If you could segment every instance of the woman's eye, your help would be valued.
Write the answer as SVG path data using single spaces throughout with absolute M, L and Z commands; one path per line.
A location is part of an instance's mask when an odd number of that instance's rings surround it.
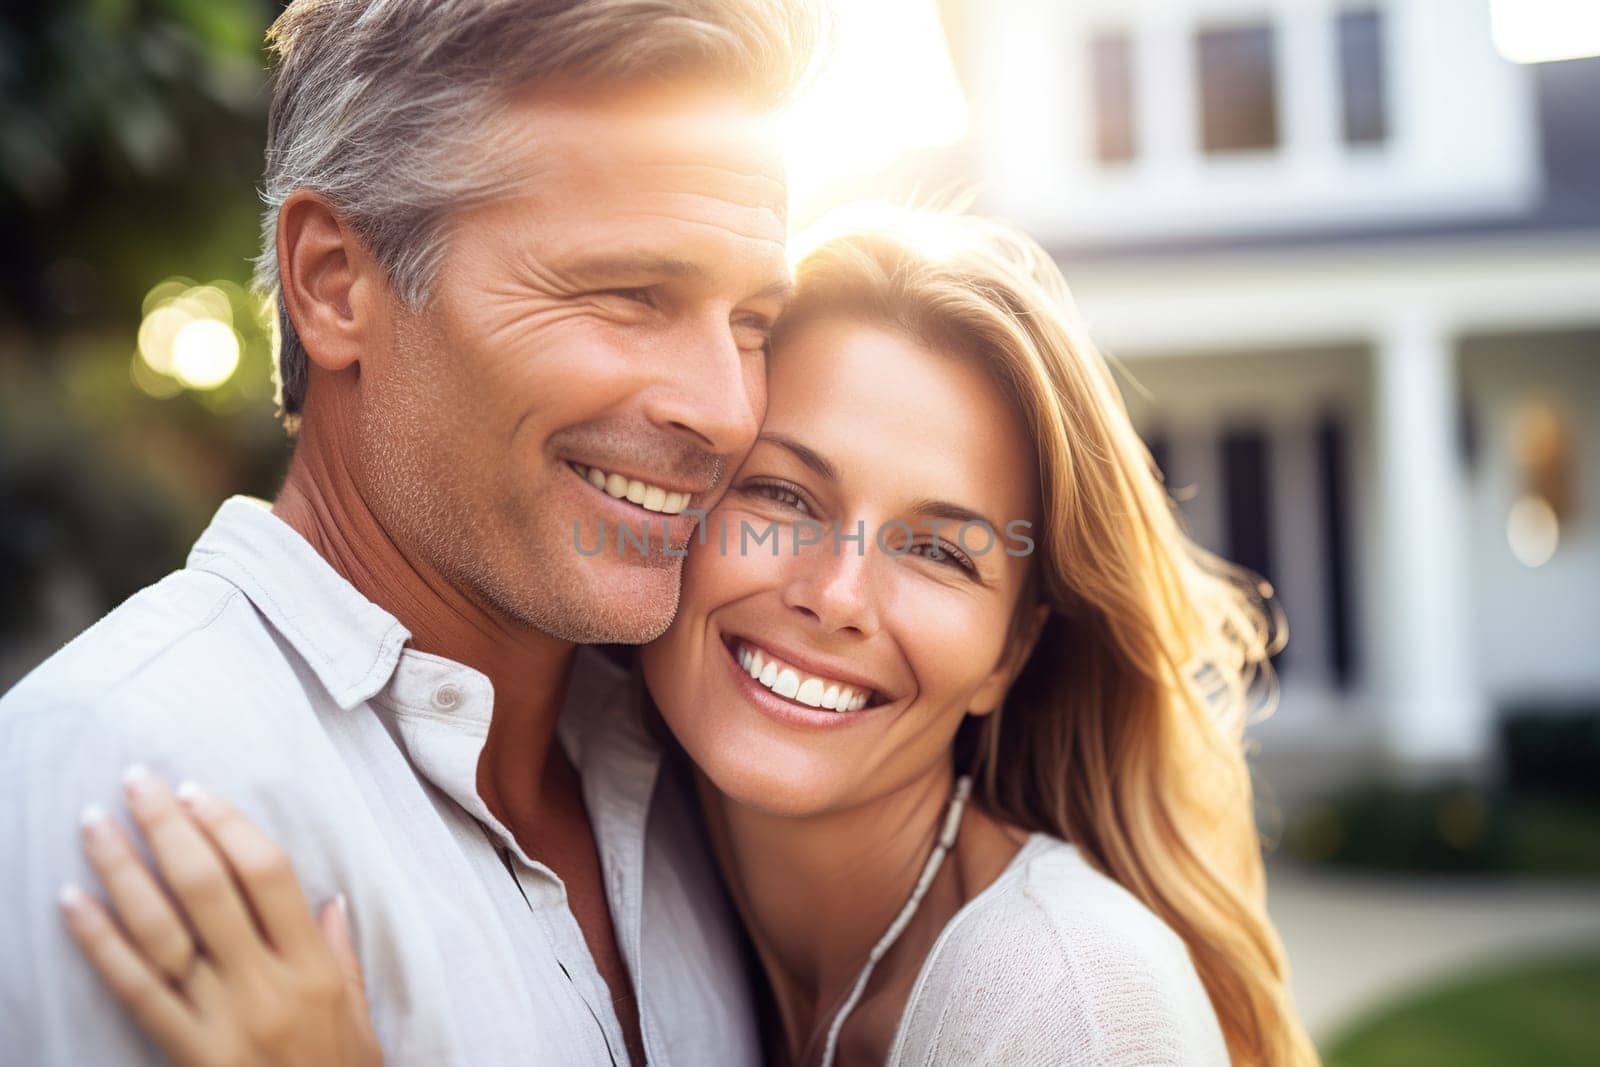
M 776 485 L 769 483 L 752 483 L 746 487 L 746 491 L 792 508 L 803 513 L 809 513 L 810 509 L 803 498 L 793 490 L 780 485 Z
M 920 552 L 927 558 L 953 566 L 967 573 L 976 573 L 975 568 L 969 557 L 958 548 L 945 541 L 930 541 L 912 545 L 911 552 Z

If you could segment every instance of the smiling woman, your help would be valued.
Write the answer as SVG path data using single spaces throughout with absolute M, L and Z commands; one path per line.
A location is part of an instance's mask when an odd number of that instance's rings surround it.
M 1267 917 L 1240 730 L 1264 683 L 1275 636 L 1254 577 L 1206 553 L 1185 537 L 1105 363 L 1078 329 L 1063 279 L 1045 252 L 1015 230 L 974 219 L 897 213 L 825 240 L 798 264 L 796 295 L 774 330 L 764 429 L 708 523 L 714 528 L 770 526 L 791 532 L 767 553 L 727 539 L 691 545 L 679 611 L 669 631 L 640 654 L 651 703 L 691 761 L 719 863 L 763 967 L 770 1058 L 781 1063 L 1310 1063 L 1316 1058 L 1289 1004 L 1282 953 Z M 965 523 L 997 528 L 1019 522 L 1038 536 L 1021 552 L 962 537 Z M 802 537 L 806 526 L 831 528 L 833 537 Z
M 685 594 L 672 629 L 644 655 L 667 724 L 720 789 L 746 802 L 795 813 L 852 807 L 881 792 L 900 791 L 923 779 L 945 751 L 965 716 L 993 711 L 1014 670 L 1005 646 L 1030 576 L 1030 558 L 996 551 L 965 554 L 951 522 L 931 529 L 921 521 L 928 501 L 950 500 L 972 513 L 1037 522 L 1037 478 L 1033 450 L 1016 410 L 982 363 L 845 309 L 787 323 L 769 366 L 769 409 L 763 432 L 709 523 L 786 526 L 807 520 L 864 532 L 860 543 L 828 539 L 802 550 L 691 552 L 685 568 Z M 870 708 L 846 706 L 846 716 L 807 708 L 796 698 L 803 675 L 885 698 Z M 729 642 L 748 647 L 762 661 L 755 673 L 723 670 Z M 792 728 L 798 724 L 829 730 L 827 740 Z

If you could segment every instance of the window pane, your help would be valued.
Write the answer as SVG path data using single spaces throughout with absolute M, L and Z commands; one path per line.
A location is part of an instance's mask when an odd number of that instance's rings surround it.
M 1235 429 L 1226 433 L 1221 441 L 1223 470 L 1227 551 L 1229 558 L 1271 581 L 1275 577 L 1269 472 L 1268 442 L 1265 432 L 1251 429 Z
M 1338 40 L 1343 109 L 1343 135 L 1347 144 L 1381 142 L 1387 138 L 1387 125 L 1381 15 L 1375 11 L 1343 12 L 1338 18 Z
M 1130 160 L 1135 152 L 1132 52 L 1132 42 L 1125 32 L 1099 34 L 1092 41 L 1093 102 L 1095 109 L 1095 151 L 1098 159 L 1109 162 Z
M 1275 585 L 1277 579 L 1272 516 L 1273 503 L 1270 478 L 1269 438 L 1262 429 L 1236 428 L 1225 433 L 1221 441 L 1226 554 L 1229 559 Z M 1285 668 L 1287 648 L 1273 659 L 1279 670 Z
M 1316 435 L 1319 475 L 1320 508 L 1323 524 L 1324 573 L 1330 662 L 1335 683 L 1342 688 L 1348 688 L 1355 679 L 1357 668 L 1351 605 L 1352 567 L 1349 534 L 1350 513 L 1346 493 L 1348 444 L 1345 424 L 1339 417 L 1329 413 L 1318 420 Z
M 1202 126 L 1202 148 L 1208 153 L 1276 147 L 1278 140 L 1278 120 L 1275 94 L 1274 35 L 1271 25 L 1203 29 L 1196 38 Z

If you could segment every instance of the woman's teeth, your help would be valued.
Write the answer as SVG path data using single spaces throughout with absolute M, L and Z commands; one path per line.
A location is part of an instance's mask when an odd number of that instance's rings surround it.
M 867 691 L 829 679 L 807 675 L 756 648 L 740 643 L 737 648 L 737 660 L 753 679 L 778 695 L 810 707 L 846 712 L 862 710 L 871 695 Z
M 689 493 L 675 492 L 617 474 L 611 474 L 596 468 L 589 467 L 570 461 L 568 465 L 593 485 L 614 498 L 625 499 L 650 511 L 672 515 L 680 514 L 686 509 L 691 498 Z

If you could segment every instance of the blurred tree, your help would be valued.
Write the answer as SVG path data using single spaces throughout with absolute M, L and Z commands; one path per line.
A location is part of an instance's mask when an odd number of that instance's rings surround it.
M 239 370 L 224 387 L 157 398 L 137 388 L 130 374 L 145 293 L 170 276 L 247 283 L 256 247 L 259 205 L 253 188 L 260 172 L 266 103 L 263 31 L 282 5 L 268 0 L 65 0 L 4 9 L 0 16 L 0 383 L 0 640 L 0 687 L 17 640 L 41 641 L 40 628 L 67 633 L 175 565 L 221 497 L 234 491 L 270 495 L 289 449 L 271 414 L 267 332 L 251 306 L 236 308 L 235 324 L 244 345 Z
M 125 251 L 143 240 L 178 241 L 178 253 L 213 243 L 203 224 L 250 203 L 250 183 L 259 170 L 265 104 L 262 32 L 277 6 L 265 0 L 82 0 L 43 4 L 0 15 L 0 203 L 5 206 L 4 293 L 10 315 L 35 323 L 94 311 L 115 292 L 115 273 L 97 288 L 91 274 L 128 269 Z M 61 263 L 64 254 L 104 251 L 108 245 L 125 253 L 88 269 Z M 140 260 L 132 286 L 148 285 L 149 262 Z

